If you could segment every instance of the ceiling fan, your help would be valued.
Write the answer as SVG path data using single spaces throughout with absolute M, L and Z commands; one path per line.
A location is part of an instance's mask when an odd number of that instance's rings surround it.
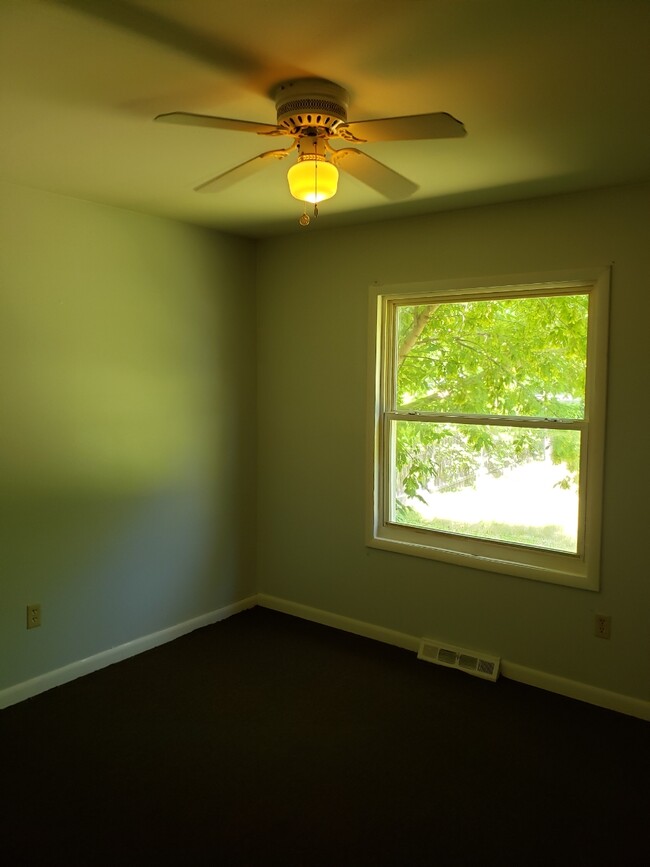
M 371 142 L 461 137 L 467 134 L 463 124 L 448 113 L 443 112 L 351 122 L 347 121 L 348 94 L 344 88 L 330 81 L 317 78 L 303 78 L 277 85 L 274 93 L 277 116 L 277 125 L 184 112 L 175 112 L 158 115 L 155 121 L 236 131 L 244 131 L 270 137 L 293 137 L 293 144 L 286 148 L 266 151 L 195 187 L 195 191 L 209 193 L 218 192 L 254 173 L 271 160 L 282 159 L 297 151 L 297 162 L 289 169 L 288 178 L 291 194 L 297 199 L 314 204 L 316 216 L 318 203 L 336 194 L 339 167 L 392 201 L 406 198 L 418 189 L 417 184 L 355 147 L 334 148 L 330 142 L 338 139 L 351 144 Z M 300 219 L 301 226 L 309 224 L 309 217 L 305 212 Z

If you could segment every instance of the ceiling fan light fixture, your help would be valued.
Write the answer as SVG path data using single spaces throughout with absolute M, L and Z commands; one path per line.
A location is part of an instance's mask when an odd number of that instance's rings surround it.
M 296 199 L 313 204 L 317 204 L 334 196 L 337 190 L 339 172 L 337 168 L 321 154 L 300 154 L 297 162 L 289 169 L 287 177 L 291 194 Z
M 407 198 L 418 189 L 418 185 L 355 146 L 369 142 L 426 140 L 462 137 L 467 133 L 463 124 L 447 112 L 380 118 L 348 122 L 347 115 L 349 96 L 345 89 L 331 81 L 317 78 L 303 78 L 283 82 L 277 85 L 275 93 L 277 125 L 266 123 L 185 112 L 169 112 L 156 116 L 156 120 L 193 126 L 208 127 L 220 130 L 244 131 L 258 135 L 291 137 L 295 140 L 290 147 L 265 151 L 194 187 L 197 192 L 218 192 L 256 172 L 274 159 L 282 159 L 298 150 L 298 161 L 288 172 L 289 190 L 294 199 L 314 205 L 314 216 L 318 216 L 318 203 L 334 196 L 338 189 L 338 167 L 389 200 L 396 201 Z M 331 147 L 330 140 L 343 140 L 355 147 Z M 300 220 L 300 225 L 308 225 L 309 218 L 305 210 Z

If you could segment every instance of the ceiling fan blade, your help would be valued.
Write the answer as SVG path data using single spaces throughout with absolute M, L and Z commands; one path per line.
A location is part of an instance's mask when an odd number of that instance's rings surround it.
M 414 193 L 418 189 L 418 185 L 358 149 L 350 148 L 348 149 L 334 150 L 333 162 L 339 167 L 389 199 L 398 200 L 406 198 Z
M 241 131 L 267 135 L 288 135 L 289 133 L 274 125 L 243 120 L 227 118 L 184 112 L 172 112 L 158 115 L 153 120 L 169 123 L 184 125 L 205 127 L 235 131 Z
M 353 141 L 366 141 L 370 142 L 461 137 L 467 134 L 464 125 L 450 114 L 443 112 L 353 122 L 339 127 L 337 131 L 340 137 Z
M 207 193 L 219 192 L 257 172 L 269 161 L 273 159 L 282 159 L 295 149 L 295 145 L 286 149 L 264 152 L 213 178 L 194 188 L 196 192 Z

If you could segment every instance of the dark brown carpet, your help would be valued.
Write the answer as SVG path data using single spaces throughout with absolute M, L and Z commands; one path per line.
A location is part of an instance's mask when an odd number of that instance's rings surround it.
M 128 865 L 239 865 L 449 867 L 457 865 L 568 865 L 644 865 L 650 862 L 650 728 L 647 723 L 501 679 L 496 685 L 418 661 L 413 653 L 257 608 L 0 712 L 1 805 L 0 860 L 3 864 Z

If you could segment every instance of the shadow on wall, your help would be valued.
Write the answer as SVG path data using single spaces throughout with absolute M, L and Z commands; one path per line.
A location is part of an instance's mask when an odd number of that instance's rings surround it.
M 214 491 L 198 483 L 125 496 L 99 497 L 67 493 L 14 497 L 2 505 L 2 546 L 4 562 L 21 578 L 4 598 L 4 647 L 1 655 L 9 670 L 0 673 L 0 689 L 16 681 L 17 668 L 23 679 L 188 620 L 249 594 L 246 578 L 251 573 L 237 527 L 237 515 L 221 507 Z M 36 602 L 42 605 L 43 625 L 38 635 L 25 640 L 24 605 Z

